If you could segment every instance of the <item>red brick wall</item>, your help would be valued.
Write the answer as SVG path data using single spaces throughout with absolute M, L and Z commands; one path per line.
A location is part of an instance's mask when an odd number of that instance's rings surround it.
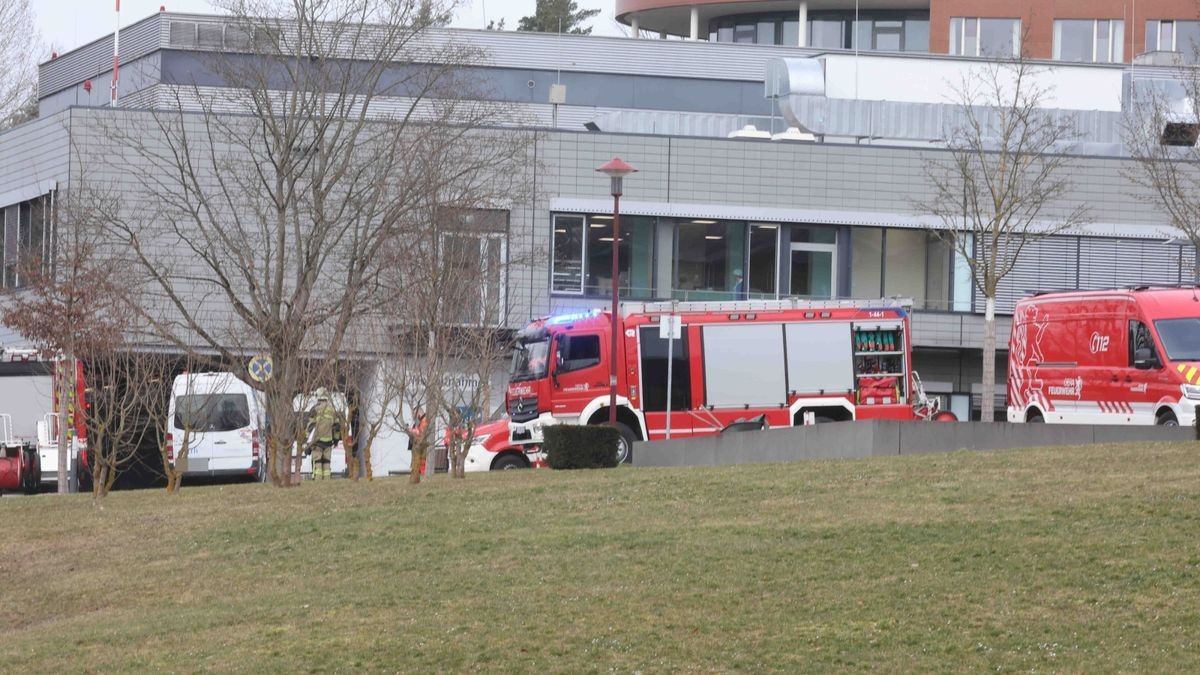
M 1049 59 L 1053 55 L 1053 19 L 1123 19 L 1125 23 L 1125 61 L 1130 61 L 1132 56 L 1144 51 L 1145 21 L 1157 19 L 1200 20 L 1200 2 L 1194 0 L 1121 0 L 930 0 L 930 52 L 945 53 L 949 50 L 949 21 L 951 17 L 1020 18 L 1025 36 L 1023 51 L 1027 57 Z M 1131 13 L 1136 3 L 1136 17 Z

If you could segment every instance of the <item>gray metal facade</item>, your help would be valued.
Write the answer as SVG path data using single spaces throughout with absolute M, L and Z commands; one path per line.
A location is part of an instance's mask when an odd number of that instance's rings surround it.
M 930 194 L 923 173 L 927 159 L 940 156 L 940 150 L 845 144 L 793 144 L 754 140 L 546 129 L 537 132 L 529 156 L 513 160 L 536 181 L 534 202 L 499 205 L 509 210 L 509 259 L 532 262 L 510 266 L 505 286 L 508 324 L 517 328 L 534 316 L 607 306 L 608 299 L 551 294 L 552 215 L 556 212 L 604 213 L 609 207 L 608 183 L 594 168 L 618 155 L 641 170 L 627 181 L 622 211 L 632 214 L 833 225 L 843 228 L 918 228 L 936 224 L 912 205 Z M 504 33 L 461 32 L 490 51 L 489 65 L 507 97 L 527 96 L 539 106 L 559 66 L 570 93 L 578 90 L 582 109 L 607 110 L 673 105 L 672 111 L 748 113 L 765 104 L 760 88 L 765 64 L 771 57 L 809 53 L 795 48 Z M 1001 289 L 1001 312 L 1027 291 L 1050 287 L 1095 287 L 1175 280 L 1191 259 L 1161 243 L 1170 235 L 1151 195 L 1125 178 L 1131 162 L 1113 157 L 1078 157 L 1074 172 L 1075 190 L 1061 202 L 1050 205 L 1049 216 L 1065 213 L 1081 202 L 1091 207 L 1093 223 L 1032 248 L 1029 259 Z M 111 40 L 101 40 L 42 65 L 43 118 L 0 134 L 0 208 L 57 188 L 61 192 L 81 176 L 135 203 L 150 196 L 134 176 L 110 167 L 105 129 L 112 124 L 145 124 L 148 112 L 76 106 L 77 84 L 88 78 L 107 99 L 105 49 L 111 55 Z M 976 313 L 917 312 L 913 323 L 917 365 L 941 391 L 969 392 L 977 374 L 977 350 L 982 343 L 982 317 Z M 159 13 L 122 32 L 122 44 L 133 63 L 122 97 L 134 105 L 153 106 L 163 80 L 185 81 L 203 45 L 171 50 L 171 22 L 221 23 L 216 18 Z M 1009 329 L 1003 316 L 997 329 L 1002 347 Z M 225 307 L 210 307 L 213 322 L 223 321 Z M 164 243 L 163 258 L 177 254 Z M 674 94 L 694 89 L 695 99 Z

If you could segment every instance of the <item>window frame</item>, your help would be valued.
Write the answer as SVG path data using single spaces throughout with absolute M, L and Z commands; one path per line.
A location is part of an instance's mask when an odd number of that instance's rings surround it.
M 479 269 L 481 277 L 477 289 L 480 308 L 477 324 L 457 324 L 466 326 L 473 325 L 493 327 L 503 325 L 507 313 L 507 274 L 505 274 L 508 262 L 508 237 L 506 232 L 498 231 L 478 231 L 449 230 L 441 233 L 439 240 L 439 253 L 444 252 L 449 238 L 474 239 L 477 247 Z M 486 263 L 486 247 L 488 241 L 499 241 L 499 265 L 497 285 L 498 289 L 497 305 L 495 309 L 496 316 L 488 317 L 488 300 L 490 280 L 486 278 L 483 267 Z
M 1052 60 L 1063 61 L 1062 54 L 1062 31 L 1069 24 L 1080 24 L 1091 23 L 1090 40 L 1091 59 L 1087 61 L 1077 61 L 1081 63 L 1124 63 L 1124 18 L 1103 18 L 1101 19 L 1055 19 L 1053 24 L 1052 41 Z M 1106 59 L 1102 61 L 1098 59 L 1100 23 L 1107 23 L 1107 52 Z

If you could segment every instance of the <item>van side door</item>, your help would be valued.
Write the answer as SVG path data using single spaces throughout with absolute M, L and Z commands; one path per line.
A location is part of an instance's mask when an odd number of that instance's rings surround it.
M 1156 404 L 1164 398 L 1174 398 L 1178 396 L 1178 387 L 1172 380 L 1164 364 L 1164 355 L 1157 345 L 1149 323 L 1138 318 L 1132 318 L 1129 322 L 1129 362 L 1128 375 L 1121 383 L 1135 411 L 1134 424 L 1155 424 Z

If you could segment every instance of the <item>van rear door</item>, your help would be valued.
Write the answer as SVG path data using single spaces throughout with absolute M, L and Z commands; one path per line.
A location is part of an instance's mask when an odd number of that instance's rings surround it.
M 223 471 L 247 469 L 251 468 L 253 433 L 250 402 L 246 393 L 240 392 L 199 393 L 177 396 L 173 424 L 176 429 L 176 442 L 182 442 L 183 430 L 190 428 L 192 432 L 189 441 L 188 472 Z

